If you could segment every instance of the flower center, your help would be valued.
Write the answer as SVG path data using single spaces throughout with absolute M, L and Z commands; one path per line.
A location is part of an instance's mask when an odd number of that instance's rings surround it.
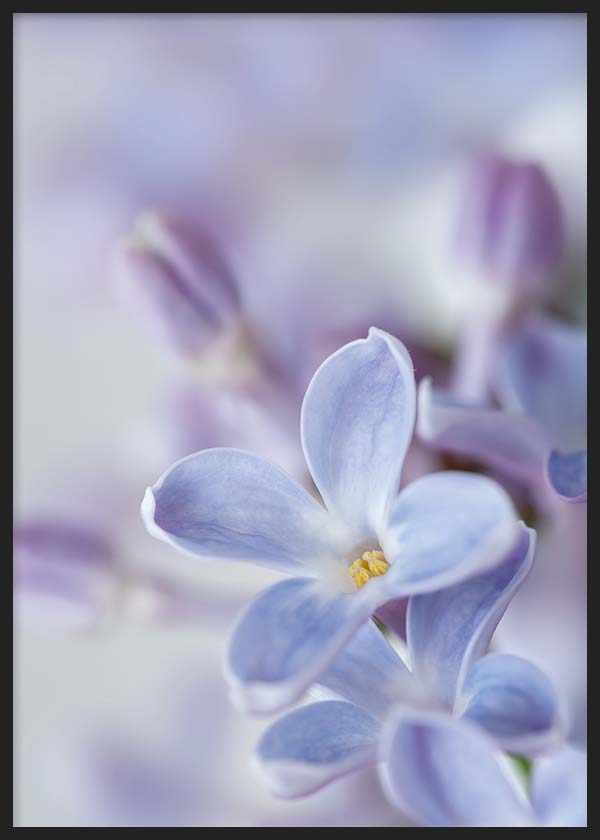
M 365 551 L 362 556 L 350 565 L 349 570 L 357 589 L 361 588 L 370 578 L 383 575 L 389 569 L 389 565 L 385 559 L 383 552 L 380 550 Z

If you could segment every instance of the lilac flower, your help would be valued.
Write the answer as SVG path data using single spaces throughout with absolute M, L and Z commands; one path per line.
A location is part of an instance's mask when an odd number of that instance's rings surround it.
M 534 554 L 535 533 L 521 525 L 517 541 L 500 566 L 438 592 L 410 597 L 407 618 L 407 642 L 411 667 L 410 671 L 371 621 L 362 627 L 317 683 L 328 699 L 298 708 L 279 719 L 264 732 L 255 752 L 256 765 L 271 791 L 281 796 L 294 797 L 310 793 L 335 779 L 381 760 L 387 749 L 385 723 L 396 706 L 417 711 L 434 709 L 469 720 L 487 731 L 502 748 L 530 756 L 554 744 L 561 735 L 561 717 L 553 688 L 542 672 L 522 658 L 497 652 L 484 655 L 496 627 L 514 593 L 530 570 Z
M 433 474 L 417 480 L 397 495 L 402 464 L 412 433 L 416 406 L 414 377 L 410 358 L 400 341 L 373 327 L 367 337 L 344 346 L 321 365 L 309 386 L 302 406 L 301 437 L 307 464 L 325 505 L 321 504 L 276 467 L 251 454 L 233 449 L 208 449 L 175 463 L 146 494 L 141 508 L 148 532 L 185 552 L 205 558 L 248 561 L 294 575 L 262 592 L 241 616 L 231 640 L 226 671 L 237 702 L 249 711 L 264 712 L 278 709 L 296 700 L 328 665 L 361 624 L 389 600 L 450 585 L 497 563 L 514 537 L 516 519 L 510 500 L 499 486 L 484 476 L 451 472 Z
M 502 157 L 489 156 L 471 161 L 464 183 L 458 210 L 452 255 L 456 271 L 454 286 L 464 296 L 466 305 L 454 369 L 452 389 L 456 397 L 474 401 L 485 399 L 498 348 L 505 332 L 548 298 L 562 251 L 564 238 L 560 202 L 552 185 L 541 168 L 536 164 L 520 163 Z
M 384 741 L 386 745 L 382 770 L 384 785 L 392 802 L 421 824 L 442 827 L 458 826 L 469 827 L 489 826 L 566 827 L 586 826 L 587 821 L 587 763 L 585 754 L 567 747 L 537 759 L 533 766 L 529 796 L 525 795 L 514 773 L 500 754 L 493 740 L 469 721 L 451 719 L 434 712 L 406 713 L 401 711 L 396 720 L 390 722 Z
M 586 406 L 586 337 L 584 331 L 530 312 L 542 302 L 550 288 L 550 273 L 560 259 L 563 237 L 560 206 L 553 189 L 540 168 L 497 158 L 476 161 L 466 182 L 458 224 L 456 262 L 473 270 L 477 285 L 493 290 L 499 298 L 491 309 L 473 311 L 464 326 L 448 392 L 433 390 L 429 379 L 419 384 L 419 438 L 435 447 L 474 458 L 536 488 L 548 484 L 563 500 L 579 502 L 587 499 Z
M 587 501 L 586 366 L 587 338 L 583 330 L 562 324 L 554 319 L 539 316 L 529 318 L 523 325 L 507 334 L 497 347 L 491 370 L 492 388 L 502 408 L 456 400 L 452 395 L 434 390 L 429 379 L 424 379 L 419 388 L 418 433 L 421 439 L 438 448 L 473 457 L 516 478 L 538 487 L 547 482 L 557 495 L 569 502 Z
M 562 253 L 564 235 L 559 198 L 541 167 L 534 163 L 522 163 L 496 156 L 488 156 L 473 160 L 468 171 L 458 213 L 456 237 L 456 257 L 466 268 L 495 284 L 506 286 L 511 295 L 522 304 L 528 297 L 539 298 L 547 289 L 547 273 L 555 267 Z
M 138 219 L 132 235 L 120 245 L 115 256 L 115 276 L 118 290 L 136 316 L 143 316 L 148 327 L 170 348 L 183 355 L 195 355 L 218 337 L 239 327 L 238 315 L 240 304 L 238 288 L 231 271 L 214 239 L 207 231 L 156 213 L 145 213 Z

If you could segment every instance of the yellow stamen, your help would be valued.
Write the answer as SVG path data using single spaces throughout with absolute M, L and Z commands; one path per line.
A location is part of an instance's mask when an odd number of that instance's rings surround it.
M 367 569 L 363 568 L 358 568 L 353 575 L 354 582 L 357 588 L 361 588 L 370 578 L 370 575 Z
M 383 552 L 380 550 L 365 551 L 362 556 L 351 564 L 349 571 L 355 583 L 357 589 L 362 587 L 372 577 L 382 576 L 389 568 L 389 565 L 385 559 Z
M 369 571 L 373 577 L 383 575 L 389 568 L 388 563 L 384 560 L 377 560 L 373 561 L 369 561 Z

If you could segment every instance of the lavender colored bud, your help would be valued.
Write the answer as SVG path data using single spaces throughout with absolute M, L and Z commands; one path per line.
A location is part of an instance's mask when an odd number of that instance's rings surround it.
M 555 267 L 562 253 L 564 236 L 559 198 L 542 168 L 535 163 L 519 163 L 499 157 L 490 156 L 476 160 L 469 169 L 460 201 L 456 242 L 456 257 L 468 268 L 496 282 L 507 284 L 518 297 L 538 296 L 543 292 L 548 273 Z
M 113 591 L 115 581 L 113 548 L 106 539 L 86 527 L 51 519 L 33 521 L 16 528 L 14 533 L 15 589 L 20 607 L 24 607 L 28 615 L 47 623 L 70 627 L 88 625 L 98 618 Z
M 200 352 L 217 337 L 237 325 L 240 306 L 239 292 L 231 271 L 215 241 L 207 231 L 156 213 L 145 213 L 138 219 L 131 236 L 118 246 L 115 256 L 114 269 L 117 288 L 124 302 L 137 317 L 142 319 L 155 336 L 178 354 L 192 356 Z

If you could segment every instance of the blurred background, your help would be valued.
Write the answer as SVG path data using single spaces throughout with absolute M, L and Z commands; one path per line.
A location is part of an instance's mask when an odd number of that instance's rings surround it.
M 575 14 L 208 15 L 20 14 L 14 16 L 15 328 L 15 512 L 17 570 L 15 608 L 15 823 L 19 825 L 404 825 L 408 821 L 386 804 L 374 771 L 340 782 L 303 801 L 279 802 L 262 789 L 249 764 L 252 746 L 267 721 L 243 718 L 229 703 L 220 663 L 234 616 L 276 574 L 242 566 L 203 566 L 148 537 L 138 514 L 143 491 L 176 459 L 206 446 L 231 445 L 258 451 L 308 483 L 299 445 L 299 407 L 306 384 L 319 362 L 345 341 L 365 335 L 372 323 L 394 333 L 410 347 L 418 378 L 427 373 L 440 385 L 450 380 L 469 323 L 492 308 L 485 282 L 470 286 L 457 239 L 473 162 L 489 155 L 540 166 L 561 207 L 560 253 L 547 247 L 543 293 L 528 294 L 527 305 L 577 327 L 586 322 L 586 17 Z M 583 742 L 585 727 L 585 511 L 560 502 L 550 518 L 533 491 L 502 475 L 520 509 L 535 524 L 565 525 L 545 565 L 538 559 L 545 599 L 520 611 L 539 617 L 527 654 L 553 669 L 571 707 L 573 741 Z M 438 451 L 417 443 L 411 450 L 405 478 L 453 465 Z M 547 621 L 560 609 L 570 630 L 552 636 Z M 511 644 L 522 634 L 515 609 Z

